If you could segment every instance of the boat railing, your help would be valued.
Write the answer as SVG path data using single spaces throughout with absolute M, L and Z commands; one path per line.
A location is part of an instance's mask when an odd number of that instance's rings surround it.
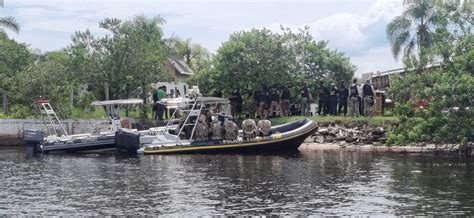
M 36 105 L 37 109 L 40 113 L 45 124 L 49 135 L 63 135 L 67 136 L 68 134 L 65 127 L 64 127 L 56 113 L 52 107 L 49 102 L 49 100 L 42 99 L 36 101 Z M 62 131 L 62 134 L 59 134 L 58 130 Z

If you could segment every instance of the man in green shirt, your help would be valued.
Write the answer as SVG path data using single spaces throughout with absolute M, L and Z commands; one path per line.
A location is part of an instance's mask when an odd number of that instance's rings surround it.
M 154 110 L 156 111 L 154 119 L 155 118 L 157 118 L 159 120 L 163 120 L 163 115 L 166 108 L 165 105 L 161 104 L 159 101 L 166 97 L 166 93 L 164 90 L 163 86 L 160 86 L 154 95 L 153 98 L 154 102 L 155 100 Z

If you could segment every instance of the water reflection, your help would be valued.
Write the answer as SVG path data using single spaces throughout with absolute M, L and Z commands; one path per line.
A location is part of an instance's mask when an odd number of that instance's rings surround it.
M 400 155 L 338 150 L 315 150 L 283 154 L 257 155 L 253 154 L 144 156 L 132 157 L 111 154 L 105 155 L 46 155 L 28 158 L 21 148 L 0 149 L 0 178 L 3 184 L 0 188 L 0 214 L 70 215 L 75 214 L 87 215 L 122 214 L 142 215 L 148 214 L 185 215 L 235 215 L 244 214 L 255 215 L 278 214 L 305 215 L 309 214 L 334 215 L 416 215 L 439 214 L 472 214 L 474 203 L 472 183 L 473 172 L 470 162 L 450 157 L 435 157 L 428 155 Z

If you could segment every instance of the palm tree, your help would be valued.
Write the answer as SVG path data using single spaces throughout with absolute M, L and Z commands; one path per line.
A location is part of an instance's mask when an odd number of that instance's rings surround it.
M 6 28 L 11 30 L 17 33 L 18 34 L 20 29 L 19 25 L 15 18 L 10 16 L 6 17 L 0 17 L 0 32 L 3 32 L 4 34 L 4 29 L 2 28 Z M 0 7 L 2 7 L 3 9 L 4 4 L 4 0 L 0 0 Z
M 405 0 L 406 9 L 401 15 L 394 18 L 388 25 L 386 29 L 386 34 L 392 47 L 392 52 L 395 58 L 398 58 L 402 50 L 404 55 L 408 56 L 412 55 L 416 52 L 420 53 L 422 48 L 427 48 L 433 45 L 434 37 L 434 32 L 439 22 L 438 15 L 438 11 L 434 0 Z

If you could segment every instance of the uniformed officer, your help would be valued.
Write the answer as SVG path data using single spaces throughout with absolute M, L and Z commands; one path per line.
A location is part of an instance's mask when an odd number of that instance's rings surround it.
M 210 130 L 211 134 L 211 139 L 214 140 L 222 140 L 223 130 L 222 123 L 217 119 L 216 119 L 212 121 Z
M 271 121 L 269 120 L 259 120 L 257 124 L 258 135 L 261 136 L 269 136 L 271 133 Z
M 202 114 L 201 114 L 196 125 L 195 134 L 195 140 L 198 141 L 206 141 L 209 134 L 209 130 L 208 126 L 206 122 L 206 115 Z
M 328 113 L 328 99 L 329 91 L 325 86 L 324 88 L 324 83 L 321 79 L 320 83 L 319 92 L 318 112 L 319 115 L 324 115 Z
M 369 78 L 364 85 L 362 89 L 364 109 L 364 115 L 367 116 L 373 116 L 374 109 L 375 99 L 374 100 L 375 93 L 374 89 L 371 83 Z
M 333 84 L 332 82 L 331 87 L 329 93 L 329 105 L 328 103 L 329 113 L 331 115 L 337 115 L 337 105 L 338 95 L 337 97 L 338 90 L 334 82 Z
M 273 117 L 279 116 L 279 112 L 280 110 L 279 106 L 280 98 L 280 94 L 276 87 L 273 87 L 270 92 L 270 101 L 271 99 L 270 107 L 269 112 L 270 110 L 270 116 Z
M 229 140 L 233 140 L 237 139 L 238 135 L 238 126 L 231 120 L 233 119 L 232 116 L 228 116 L 230 117 L 224 121 L 224 131 L 225 131 L 224 135 L 224 139 Z
M 242 122 L 243 139 L 248 139 L 256 137 L 257 127 L 255 121 L 252 119 L 248 119 L 250 118 L 246 119 Z
M 305 81 L 301 90 L 301 115 L 306 116 L 308 116 L 310 112 L 310 104 L 312 100 L 312 96 L 307 81 Z
M 351 86 L 350 87 L 350 109 L 349 111 L 350 115 L 355 116 L 359 116 L 360 114 L 360 110 L 359 112 L 361 99 L 360 96 L 359 87 L 357 83 L 357 79 L 353 79 L 353 82 Z
M 349 91 L 346 87 L 345 83 L 343 82 L 340 87 L 338 93 L 338 103 L 339 101 L 338 108 L 338 115 L 341 115 L 341 111 L 344 116 L 346 116 L 347 112 L 347 99 L 349 95 Z
M 281 110 L 283 115 L 285 116 L 289 116 L 290 113 L 291 95 L 290 91 L 287 86 L 284 86 L 280 94 L 281 94 Z

